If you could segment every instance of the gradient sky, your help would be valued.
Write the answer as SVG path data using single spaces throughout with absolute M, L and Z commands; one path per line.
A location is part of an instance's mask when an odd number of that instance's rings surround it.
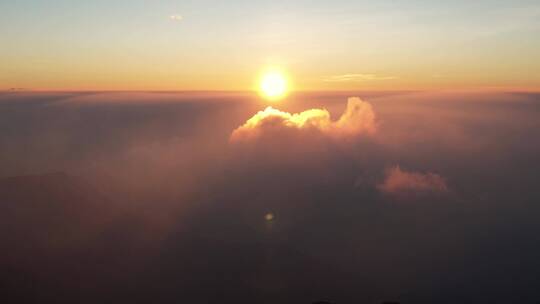
M 0 1 L 0 89 L 23 88 L 38 90 L 244 90 L 253 88 L 257 74 L 267 66 L 280 66 L 289 73 L 296 89 L 327 90 L 360 89 L 490 88 L 540 90 L 540 1 L 363 1 L 359 0 L 309 1 L 210 1 L 206 0 L 172 1 L 126 0 L 122 1 L 58 1 Z

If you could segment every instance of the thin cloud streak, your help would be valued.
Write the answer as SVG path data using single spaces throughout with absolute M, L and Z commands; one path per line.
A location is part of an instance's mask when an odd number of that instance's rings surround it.
M 334 75 L 323 78 L 324 83 L 325 82 L 357 82 L 368 81 L 389 80 L 393 80 L 398 78 L 394 76 L 384 76 L 373 74 L 344 74 L 342 75 Z

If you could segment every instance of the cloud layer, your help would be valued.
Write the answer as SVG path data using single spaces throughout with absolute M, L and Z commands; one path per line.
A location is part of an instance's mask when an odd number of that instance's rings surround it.
M 411 303 L 462 302 L 533 303 L 540 295 L 535 283 L 540 275 L 538 235 L 540 211 L 538 185 L 540 142 L 539 95 L 523 94 L 480 95 L 437 93 L 362 95 L 374 106 L 353 97 L 346 106 L 348 93 L 296 95 L 290 108 L 314 110 L 267 110 L 257 113 L 260 103 L 256 95 L 177 93 L 53 93 L 0 93 L 0 219 L 3 254 L 0 260 L 0 281 L 7 302 L 74 303 L 85 293 L 88 302 L 182 302 L 197 303 L 234 302 L 307 303 L 327 299 L 334 303 L 366 303 L 390 300 Z

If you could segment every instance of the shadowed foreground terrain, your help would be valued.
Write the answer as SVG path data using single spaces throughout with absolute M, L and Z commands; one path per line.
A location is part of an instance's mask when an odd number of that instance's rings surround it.
M 0 229 L 2 252 L 0 256 L 0 297 L 4 303 L 309 303 L 324 299 L 336 303 L 379 303 L 393 299 L 402 303 L 533 303 L 540 300 L 540 190 L 540 96 L 533 94 L 441 93 L 373 93 L 297 94 L 270 110 L 253 95 L 236 93 L 19 93 L 0 94 Z

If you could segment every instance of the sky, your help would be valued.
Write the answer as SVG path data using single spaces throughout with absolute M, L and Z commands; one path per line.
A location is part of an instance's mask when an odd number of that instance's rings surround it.
M 369 89 L 392 90 L 493 88 L 505 90 L 540 90 L 540 3 L 536 1 L 347 1 L 257 1 L 148 1 L 141 0 L 119 1 L 0 1 L 0 90 L 19 88 L 34 90 L 252 90 L 259 73 L 267 67 L 279 67 L 288 73 L 293 90 L 354 90 Z

